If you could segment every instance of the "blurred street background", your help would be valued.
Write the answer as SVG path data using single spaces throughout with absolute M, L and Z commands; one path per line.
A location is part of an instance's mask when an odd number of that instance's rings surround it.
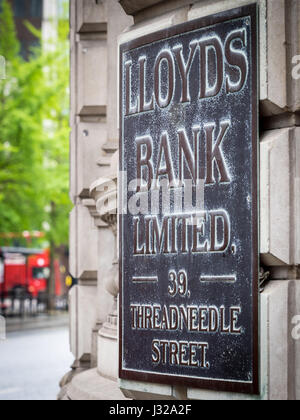
M 67 320 L 63 317 L 59 317 L 46 321 L 45 319 L 37 320 L 37 326 L 33 329 L 20 329 L 19 331 L 8 333 L 6 341 L 0 341 L 0 400 L 56 400 L 59 390 L 59 382 L 68 368 L 73 362 L 71 354 L 67 352 L 68 346 L 68 337 Z
M 59 391 L 59 382 L 72 363 L 72 358 L 68 351 L 68 292 L 77 281 L 69 275 L 68 222 L 71 206 L 69 195 L 69 0 L 0 0 L 0 400 L 55 400 Z

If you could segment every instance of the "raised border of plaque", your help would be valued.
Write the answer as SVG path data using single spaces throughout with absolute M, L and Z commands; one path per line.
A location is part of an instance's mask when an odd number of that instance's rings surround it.
M 124 358 L 123 344 L 127 339 L 124 333 L 123 305 L 124 289 L 124 268 L 126 264 L 123 257 L 123 227 L 124 223 L 122 213 L 119 214 L 119 265 L 120 285 L 119 308 L 119 377 L 124 380 L 129 380 L 145 382 L 193 387 L 208 390 L 240 393 L 256 395 L 260 394 L 259 375 L 259 279 L 259 235 L 258 231 L 259 209 L 258 189 L 259 161 L 258 134 L 258 11 L 258 4 L 249 4 L 249 5 L 191 21 L 150 34 L 126 43 L 120 46 L 120 174 L 123 170 L 123 124 L 124 114 L 123 93 L 125 88 L 129 90 L 128 86 L 124 86 L 123 55 L 135 49 L 177 36 L 234 20 L 249 17 L 251 21 L 251 29 L 252 73 L 250 77 L 252 89 L 252 125 L 251 129 L 252 145 L 252 189 L 253 195 L 251 200 L 252 210 L 252 236 L 253 240 L 252 255 L 253 266 L 248 268 L 253 273 L 252 284 L 252 297 L 253 301 L 252 314 L 252 334 L 251 338 L 253 366 L 251 381 L 234 381 L 223 378 L 217 379 L 200 378 L 178 375 L 157 373 L 135 369 L 129 370 L 124 367 Z M 132 281 L 136 283 L 156 283 L 159 278 L 143 278 L 133 278 Z M 122 196 L 124 192 L 122 179 L 119 185 L 119 206 L 123 208 Z M 208 279 L 205 275 L 199 280 L 205 282 L 215 282 L 219 279 Z M 234 283 L 236 279 L 232 276 L 226 280 L 230 283 Z M 140 353 L 143 358 L 143 347 Z

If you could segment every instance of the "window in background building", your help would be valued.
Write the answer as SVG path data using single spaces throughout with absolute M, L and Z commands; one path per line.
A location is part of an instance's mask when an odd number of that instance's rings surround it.
M 44 0 L 31 0 L 30 9 L 30 13 L 31 17 L 36 18 L 40 18 L 42 17 L 43 1 Z
M 27 12 L 28 0 L 14 0 L 13 3 L 14 16 L 18 18 L 27 16 Z

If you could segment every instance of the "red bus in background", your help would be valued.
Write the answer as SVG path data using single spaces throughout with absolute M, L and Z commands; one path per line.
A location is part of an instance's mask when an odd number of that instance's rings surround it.
M 39 293 L 47 291 L 47 287 L 48 281 L 50 277 L 50 254 L 49 250 L 45 250 L 43 254 L 29 256 L 27 265 L 28 269 L 28 291 L 34 298 L 38 297 Z M 55 280 L 55 295 L 60 297 L 62 289 L 61 286 L 60 268 L 59 263 L 56 259 L 54 262 Z
M 49 250 L 35 250 L 16 248 L 2 248 L 2 254 L 4 257 L 4 267 L 2 275 L 2 281 L 0 285 L 0 292 L 6 296 L 12 293 L 18 289 L 23 291 L 30 295 L 33 298 L 37 298 L 42 294 L 46 293 L 50 276 L 50 254 Z M 55 277 L 55 292 L 56 296 L 61 296 L 62 291 L 61 282 L 61 276 L 59 263 L 56 259 L 54 263 Z

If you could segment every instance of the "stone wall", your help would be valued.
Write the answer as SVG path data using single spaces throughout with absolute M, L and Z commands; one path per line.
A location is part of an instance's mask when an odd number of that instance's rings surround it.
M 118 100 L 116 87 L 118 82 L 118 36 L 128 26 L 132 25 L 132 18 L 126 15 L 117 0 L 70 0 L 71 78 L 71 112 L 70 123 L 71 127 L 70 150 L 70 196 L 74 206 L 70 216 L 70 272 L 78 281 L 78 285 L 71 290 L 69 298 L 70 304 L 70 347 L 75 360 L 72 370 L 63 380 L 61 384 L 63 388 L 60 398 L 71 399 L 105 399 L 108 392 L 123 398 L 116 385 L 111 380 L 116 381 L 117 373 L 116 369 L 117 361 L 107 364 L 107 374 L 110 378 L 107 383 L 99 376 L 100 362 L 107 352 L 99 349 L 101 334 L 114 303 L 114 297 L 110 294 L 106 283 L 115 257 L 115 235 L 97 211 L 97 204 L 90 193 L 93 184 L 110 177 L 112 170 L 111 164 L 113 156 L 118 149 L 117 108 Z M 91 383 L 95 383 L 95 394 L 92 398 Z M 88 372 L 88 380 L 85 379 L 84 370 Z M 74 381 L 70 384 L 75 375 Z

